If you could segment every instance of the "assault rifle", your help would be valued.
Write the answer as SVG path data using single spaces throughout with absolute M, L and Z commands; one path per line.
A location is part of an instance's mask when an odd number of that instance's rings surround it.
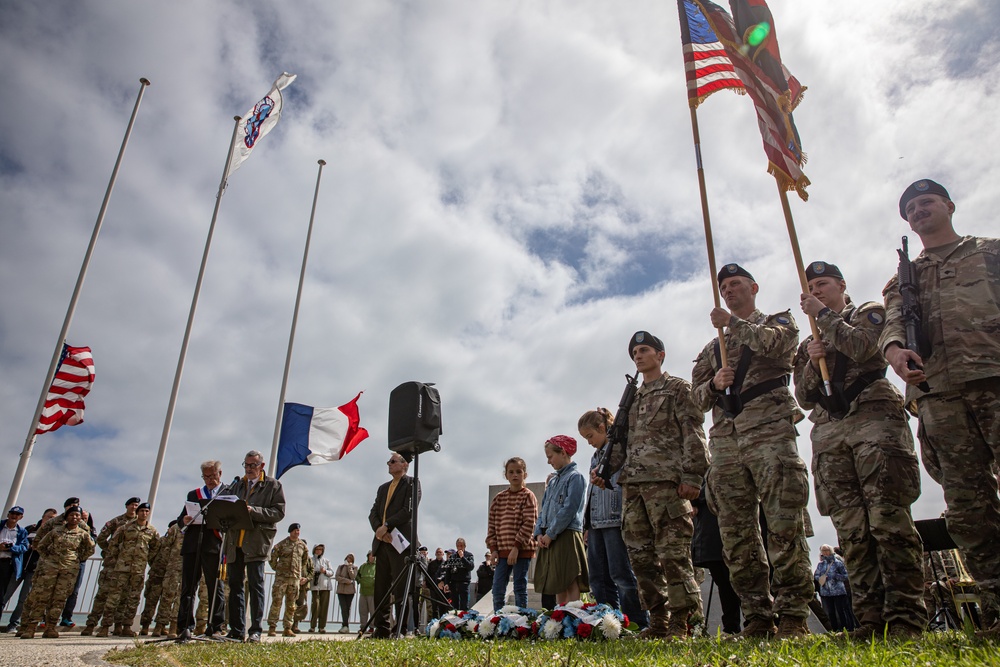
M 918 298 L 919 294 L 912 265 L 908 256 L 908 237 L 902 236 L 902 248 L 897 250 L 899 257 L 898 275 L 899 290 L 902 300 L 902 316 L 905 327 L 906 337 L 906 348 L 925 358 L 929 353 L 925 354 L 925 347 L 922 343 L 923 339 L 921 328 L 922 324 L 922 314 Z M 929 384 L 925 381 L 916 386 L 923 392 L 930 392 Z M 912 360 L 908 360 L 907 365 L 910 370 L 918 370 L 917 364 Z
M 638 373 L 634 376 L 625 375 L 627 383 L 612 424 L 607 430 L 607 439 L 602 456 L 595 468 L 595 474 L 603 480 L 607 489 L 613 489 L 615 485 L 610 481 L 613 474 L 611 459 L 613 450 L 616 445 L 622 447 L 627 446 L 628 424 L 628 416 L 637 391 Z

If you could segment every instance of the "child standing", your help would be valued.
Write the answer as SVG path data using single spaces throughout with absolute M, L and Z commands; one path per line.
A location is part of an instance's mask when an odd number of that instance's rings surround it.
M 606 490 L 593 483 L 588 490 L 584 524 L 585 528 L 587 556 L 592 590 L 595 601 L 619 608 L 642 629 L 648 625 L 647 614 L 643 611 L 639 598 L 637 582 L 622 535 L 622 518 L 623 494 L 619 479 L 621 475 L 621 469 L 611 476 L 612 488 Z M 607 433 L 615 418 L 607 408 L 599 408 L 583 413 L 578 422 L 578 429 L 581 436 L 595 449 L 590 466 L 591 472 L 595 469 L 604 454 L 604 449 L 608 442 Z
M 496 567 L 493 574 L 492 594 L 494 611 L 500 609 L 505 604 L 507 584 L 512 572 L 515 603 L 517 607 L 527 607 L 527 576 L 531 560 L 534 555 L 533 529 L 538 516 L 538 505 L 536 497 L 524 484 L 527 477 L 526 462 L 518 456 L 507 460 L 504 466 L 504 475 L 510 486 L 498 494 L 490 504 L 486 544 Z
M 556 603 L 560 605 L 579 599 L 581 593 L 589 591 L 589 576 L 582 534 L 586 480 L 571 457 L 577 452 L 577 444 L 574 438 L 558 434 L 545 442 L 545 451 L 548 462 L 556 472 L 546 488 L 534 533 L 541 549 L 535 571 L 535 589 L 541 593 L 556 595 Z

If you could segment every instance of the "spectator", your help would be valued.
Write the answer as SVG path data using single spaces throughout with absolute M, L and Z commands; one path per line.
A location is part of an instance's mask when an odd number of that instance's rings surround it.
M 453 608 L 460 611 L 469 609 L 469 592 L 471 585 L 471 574 L 476 568 L 474 556 L 471 552 L 466 551 L 466 541 L 461 537 L 456 540 L 456 548 L 443 567 L 445 571 L 443 582 L 445 586 L 443 590 L 451 599 Z
M 825 544 L 820 547 L 820 560 L 815 570 L 814 577 L 820 587 L 820 594 L 823 606 L 830 620 L 834 632 L 854 629 L 853 618 L 846 589 L 848 574 L 844 561 L 834 553 L 832 547 Z
M 708 570 L 719 594 L 719 599 L 722 610 L 722 629 L 725 634 L 738 634 L 741 630 L 741 605 L 739 597 L 733 588 L 730 580 L 728 567 L 724 564 L 722 541 L 717 518 L 709 509 L 706 499 L 706 488 L 703 484 L 698 498 L 692 502 L 694 509 L 694 532 L 692 540 L 692 561 L 694 566 Z
M 333 587 L 333 581 L 334 571 L 329 560 L 325 558 L 325 545 L 319 544 L 313 548 L 312 560 L 313 568 L 313 576 L 311 586 L 312 594 L 309 632 L 311 633 L 317 630 L 321 634 L 326 632 L 325 628 L 329 612 L 330 593 Z
M 25 512 L 21 506 L 14 506 L 9 509 L 7 520 L 0 525 L 0 611 L 4 608 L 9 597 L 8 590 L 12 593 L 10 585 L 21 578 L 25 554 L 28 550 L 28 530 L 18 524 Z
M 47 521 L 57 515 L 57 510 L 49 507 L 43 514 L 41 520 L 26 529 L 29 545 L 29 549 L 25 558 L 22 571 L 21 587 L 17 602 L 12 612 L 7 625 L 3 628 L 4 632 L 9 633 L 16 630 L 19 625 L 23 608 L 32 586 L 33 577 L 39 560 L 39 555 L 33 546 L 37 530 Z
M 364 629 L 375 609 L 374 589 L 376 562 L 376 558 L 373 552 L 369 551 L 366 558 L 366 562 L 361 565 L 358 570 L 357 580 L 359 584 L 359 605 L 360 627 Z
M 336 570 L 337 595 L 340 608 L 342 625 L 339 633 L 349 633 L 349 616 L 353 598 L 356 592 L 356 581 L 358 569 L 355 565 L 355 558 L 353 554 L 349 553 L 342 564 Z
M 492 555 L 495 570 L 492 588 L 493 610 L 500 609 L 506 602 L 507 583 L 512 573 L 515 604 L 519 607 L 527 607 L 527 575 L 534 552 L 535 545 L 532 534 L 538 514 L 538 505 L 536 497 L 525 485 L 527 473 L 525 460 L 513 456 L 504 463 L 504 475 L 510 486 L 495 497 L 490 505 L 486 543 Z
M 488 551 L 485 556 L 483 561 L 477 569 L 477 573 L 476 594 L 477 600 L 491 593 L 492 589 L 495 570 L 492 554 Z

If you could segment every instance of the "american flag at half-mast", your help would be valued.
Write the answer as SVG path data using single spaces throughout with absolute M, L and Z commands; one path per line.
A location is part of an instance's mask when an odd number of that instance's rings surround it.
M 678 0 L 678 6 L 689 103 L 692 108 L 696 108 L 712 93 L 728 88 L 740 94 L 745 94 L 744 85 L 725 49 L 697 4 L 691 0 Z
M 803 200 L 809 199 L 805 189 L 811 183 L 800 168 L 805 161 L 798 133 L 791 115 L 791 110 L 801 97 L 802 87 L 782 68 L 785 84 L 785 91 L 778 89 L 770 77 L 745 55 L 749 50 L 728 12 L 708 0 L 692 0 L 700 9 L 723 45 L 737 73 L 743 81 L 746 92 L 754 102 L 765 153 L 769 161 L 768 172 L 776 178 L 780 187 L 786 190 L 795 190 Z
M 75 425 L 83 422 L 84 398 L 91 390 L 95 377 L 95 368 L 90 347 L 72 347 L 64 343 L 59 364 L 46 398 L 36 431 L 36 435 L 56 430 L 64 425 Z
M 277 124 L 282 110 L 283 102 L 281 91 L 289 85 L 296 79 L 296 75 L 285 72 L 277 78 L 268 94 L 252 106 L 248 112 L 244 115 L 240 122 L 229 168 L 226 174 L 227 179 L 247 160 L 256 144 Z

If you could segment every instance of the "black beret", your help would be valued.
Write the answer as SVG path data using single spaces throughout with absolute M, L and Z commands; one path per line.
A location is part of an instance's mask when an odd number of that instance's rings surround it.
M 951 200 L 949 193 L 941 184 L 929 179 L 921 179 L 911 184 L 903 193 L 899 201 L 899 211 L 901 216 L 904 220 L 908 220 L 905 211 L 907 203 L 912 199 L 922 194 L 935 194 L 943 196 L 946 199 Z
M 151 505 L 147 502 L 143 502 L 138 505 L 137 510 L 142 509 L 151 510 Z
M 731 263 L 722 267 L 717 276 L 717 281 L 720 286 L 725 279 L 737 276 L 743 276 L 755 282 L 754 278 L 747 270 L 735 263 Z
M 297 529 L 301 529 L 301 527 L 299 523 L 293 523 L 289 525 L 288 529 L 288 533 L 290 533 L 295 530 Z
M 125 501 L 125 505 L 127 506 L 130 504 L 136 503 L 140 503 L 141 499 L 138 497 L 132 497 Z
M 844 280 L 843 274 L 837 266 L 833 264 L 821 261 L 817 261 L 809 264 L 805 271 L 808 282 L 820 277 L 829 277 Z
M 628 349 L 630 358 L 632 358 L 634 348 L 638 345 L 647 345 L 653 348 L 657 351 L 664 351 L 664 346 L 661 340 L 657 337 L 645 331 L 638 331 L 631 337 Z
M 67 507 L 65 511 L 65 515 L 75 512 L 82 515 L 82 508 L 78 505 L 72 505 Z
M 79 505 L 80 501 L 79 497 L 69 497 L 64 503 L 64 509 L 68 508 L 72 506 Z

